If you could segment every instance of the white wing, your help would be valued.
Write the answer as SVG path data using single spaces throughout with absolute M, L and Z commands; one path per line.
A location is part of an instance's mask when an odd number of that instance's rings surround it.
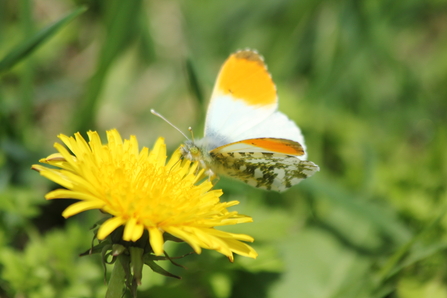
M 306 146 L 301 131 L 295 123 L 282 113 L 278 111 L 273 111 L 267 114 L 264 109 L 255 110 L 251 107 L 246 106 L 240 101 L 232 101 L 235 106 L 233 112 L 225 111 L 225 107 L 218 108 L 211 105 L 208 112 L 207 120 L 212 118 L 212 121 L 206 121 L 205 137 L 209 150 L 231 143 L 247 139 L 264 138 L 271 138 L 288 139 L 299 143 L 303 147 L 305 154 L 299 157 L 304 160 L 307 159 Z M 224 102 L 221 100 L 216 100 L 212 104 L 216 106 Z
M 306 148 L 304 138 L 301 133 L 301 131 L 295 123 L 282 113 L 277 110 L 268 117 L 259 123 L 244 132 L 234 136 L 234 139 L 230 140 L 230 142 L 234 142 L 247 139 L 264 138 L 273 138 L 286 139 L 294 141 L 299 143 L 302 147 L 304 151 L 304 155 L 298 157 L 301 159 L 306 160 L 307 158 Z
M 230 96 L 221 95 L 212 99 L 208 108 L 205 126 L 205 137 L 209 140 L 210 150 L 225 144 L 241 140 L 245 136 L 246 132 L 260 124 L 272 115 L 276 109 L 276 104 L 268 107 L 264 106 L 256 107 L 250 106 L 239 100 L 235 100 Z

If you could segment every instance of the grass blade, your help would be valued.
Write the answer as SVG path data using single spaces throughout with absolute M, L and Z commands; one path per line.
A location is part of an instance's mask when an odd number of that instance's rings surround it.
M 106 11 L 105 20 L 105 25 L 107 29 L 107 35 L 104 42 L 101 47 L 98 63 L 95 72 L 88 82 L 87 90 L 85 96 L 80 100 L 79 105 L 75 113 L 73 120 L 74 131 L 79 131 L 84 132 L 93 129 L 94 125 L 95 116 L 97 112 L 98 103 L 102 89 L 111 66 L 128 46 L 132 44 L 136 36 L 139 36 L 140 32 L 138 25 L 138 14 L 141 13 L 142 0 L 131 0 L 129 1 L 111 1 Z
M 0 62 L 0 73 L 8 70 L 31 54 L 41 45 L 48 40 L 63 28 L 67 24 L 76 17 L 88 9 L 85 7 L 81 7 L 70 13 L 58 21 L 36 33 L 33 37 L 21 43 L 11 50 Z

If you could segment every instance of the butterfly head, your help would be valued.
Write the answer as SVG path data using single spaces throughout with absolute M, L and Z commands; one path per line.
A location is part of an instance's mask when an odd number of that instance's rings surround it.
M 203 153 L 201 148 L 195 144 L 196 143 L 190 140 L 187 140 L 180 148 L 182 156 L 192 161 L 199 161 L 203 159 Z
M 217 176 L 214 170 L 212 169 L 210 156 L 208 152 L 207 146 L 203 143 L 203 139 L 196 142 L 189 140 L 185 141 L 185 142 L 180 148 L 181 153 L 183 157 L 194 162 L 197 161 L 199 162 L 201 168 L 205 170 L 204 174 L 208 177 L 210 181 L 216 180 Z

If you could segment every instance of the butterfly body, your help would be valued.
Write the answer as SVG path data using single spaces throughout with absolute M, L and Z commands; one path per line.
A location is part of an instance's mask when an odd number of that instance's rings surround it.
M 181 149 L 184 157 L 194 161 L 199 161 L 209 177 L 214 178 L 219 175 L 225 175 L 235 178 L 255 187 L 270 190 L 283 191 L 312 175 L 319 170 L 318 166 L 311 162 L 306 160 L 307 156 L 303 137 L 297 125 L 283 114 L 277 110 L 277 101 L 276 88 L 268 72 L 261 56 L 254 51 L 244 50 L 232 54 L 223 65 L 217 78 L 207 113 L 204 138 L 197 141 L 187 141 Z

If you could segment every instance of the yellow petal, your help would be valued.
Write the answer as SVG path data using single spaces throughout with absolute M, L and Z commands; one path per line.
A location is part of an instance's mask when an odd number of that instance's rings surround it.
M 136 224 L 133 231 L 131 239 L 131 241 L 135 242 L 139 240 L 142 236 L 144 231 L 144 226 L 141 224 Z
M 88 131 L 89 141 L 89 145 L 92 151 L 92 154 L 98 158 L 101 159 L 101 149 L 103 146 L 101 142 L 100 138 L 97 132 Z
M 214 229 L 211 229 L 207 231 L 207 233 L 217 237 L 223 238 L 227 238 L 245 241 L 249 242 L 253 242 L 254 240 L 254 238 L 248 235 L 242 234 L 236 234 L 222 231 Z
M 180 239 L 181 239 L 189 244 L 197 254 L 201 254 L 201 249 L 199 245 L 197 243 L 197 238 L 193 236 L 179 228 L 172 226 L 164 228 L 166 232 Z
M 97 237 L 100 241 L 104 239 L 111 233 L 116 229 L 125 223 L 126 221 L 120 217 L 112 217 L 104 222 L 100 227 L 97 233 Z
M 86 141 L 79 132 L 75 134 L 75 140 L 70 140 L 73 142 L 73 146 L 72 151 L 76 156 L 80 156 L 91 153 L 91 150 L 87 142 Z
M 170 159 L 166 165 L 166 168 L 171 169 L 176 165 L 179 165 L 179 162 L 181 157 L 181 153 L 179 149 L 177 149 L 172 155 Z
M 135 228 L 137 221 L 136 223 L 136 218 L 131 217 L 127 222 L 125 226 L 123 236 L 123 240 L 128 241 L 132 240 L 132 238 Z
M 67 218 L 74 215 L 84 211 L 95 209 L 100 209 L 104 206 L 104 202 L 98 201 L 81 201 L 71 205 L 64 210 L 62 214 L 63 217 Z
M 162 255 L 163 253 L 163 245 L 164 243 L 162 233 L 157 227 L 149 227 L 149 236 L 150 244 L 153 250 L 155 255 Z
M 73 151 L 72 149 L 71 142 L 70 140 L 74 138 L 70 137 L 69 137 L 63 134 L 59 134 L 61 135 L 58 135 L 58 138 L 72 151 Z
M 166 146 L 164 142 L 164 138 L 159 137 L 161 138 L 158 138 L 153 148 L 149 153 L 149 161 L 153 162 L 157 166 L 161 166 L 165 165 L 166 157 Z
M 38 170 L 40 174 L 48 179 L 53 181 L 57 183 L 66 188 L 73 188 L 74 186 L 73 182 L 69 179 L 67 177 L 62 171 L 54 169 L 52 169 L 35 165 L 37 166 L 32 166 L 35 168 L 34 169 Z
M 63 157 L 70 165 L 73 168 L 77 171 L 78 169 L 79 171 L 79 167 L 75 160 L 74 160 L 72 155 L 69 153 L 67 149 L 60 144 L 59 143 L 55 143 L 54 146 L 60 153 Z
M 48 193 L 45 197 L 45 198 L 49 200 L 52 199 L 59 199 L 63 198 L 68 199 L 77 199 L 87 201 L 99 201 L 97 197 L 88 193 L 82 192 L 73 191 L 64 189 L 58 189 Z
M 235 240 L 231 239 L 226 241 L 227 244 L 230 250 L 235 253 L 244 256 L 256 259 L 258 255 L 258 254 L 252 247 L 245 243 Z

